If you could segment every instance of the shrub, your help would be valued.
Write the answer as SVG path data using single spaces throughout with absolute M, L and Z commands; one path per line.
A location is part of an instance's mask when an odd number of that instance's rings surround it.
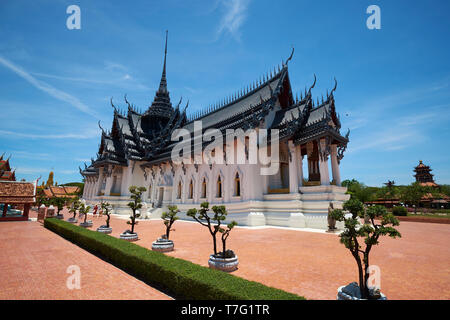
M 73 214 L 73 217 L 71 218 L 75 219 L 77 212 L 77 211 L 80 207 L 81 203 L 78 198 L 74 198 L 71 202 L 72 202 L 71 206 L 69 210 L 69 212 Z
M 101 208 L 103 212 L 107 217 L 106 223 L 105 227 L 107 228 L 111 227 L 110 226 L 111 205 L 107 202 L 102 201 L 101 204 Z
M 406 208 L 402 206 L 395 206 L 394 208 L 393 206 L 392 213 L 396 216 L 407 216 L 407 212 L 408 212 Z
M 165 235 L 167 240 L 169 240 L 170 232 L 172 230 L 171 228 L 174 222 L 180 218 L 176 216 L 179 211 L 181 211 L 177 208 L 176 204 L 175 206 L 169 206 L 171 205 L 168 206 L 169 212 L 163 212 L 161 217 L 164 221 L 164 225 L 166 226 L 166 231 Z
M 130 232 L 126 231 L 123 233 L 129 233 L 134 234 L 134 228 L 137 223 L 136 218 L 140 217 L 140 213 L 138 213 L 138 210 L 142 208 L 142 193 L 146 191 L 146 187 L 141 187 L 131 186 L 130 185 L 129 190 L 131 194 L 131 199 L 132 201 L 128 203 L 128 205 L 131 209 L 132 210 L 132 214 L 130 217 L 130 221 L 127 221 L 127 224 L 131 225 L 131 229 Z
M 393 238 L 402 236 L 394 227 L 399 225 L 398 219 L 391 214 L 387 212 L 386 208 L 382 206 L 376 206 L 365 209 L 363 203 L 356 199 L 351 199 L 343 203 L 343 210 L 336 209 L 332 212 L 332 216 L 338 221 L 343 221 L 345 225 L 344 231 L 339 235 L 341 243 L 350 251 L 356 262 L 358 267 L 360 293 L 362 298 L 367 299 L 377 298 L 375 294 L 375 288 L 369 288 L 368 280 L 370 275 L 369 270 L 369 257 L 372 247 L 379 244 L 379 238 L 386 235 Z M 360 220 L 367 214 L 368 221 L 361 225 Z M 345 214 L 344 210 L 349 211 L 350 215 Z M 376 224 L 376 219 L 380 220 Z
M 204 201 L 201 205 L 200 211 L 194 208 L 188 210 L 186 215 L 191 217 L 198 222 L 203 226 L 207 227 L 212 237 L 213 241 L 213 246 L 214 256 L 217 257 L 227 258 L 226 245 L 226 241 L 228 237 L 230 232 L 233 227 L 237 225 L 237 221 L 232 221 L 227 227 L 226 229 L 221 228 L 221 222 L 226 219 L 227 213 L 225 206 L 213 206 L 212 210 L 214 213 L 213 217 L 208 215 L 209 207 L 209 203 Z M 216 235 L 218 232 L 222 233 L 221 239 L 223 246 L 223 251 L 220 253 L 217 252 L 217 242 Z M 227 255 L 233 255 L 230 257 L 234 257 L 233 251 L 229 250 Z M 217 224 L 213 225 L 214 221 Z
M 188 261 L 168 256 L 158 252 L 149 250 L 136 244 L 76 226 L 64 221 L 48 217 L 44 222 L 45 227 L 94 254 L 110 262 L 116 266 L 146 282 L 150 285 L 167 292 L 173 296 L 180 299 L 227 300 L 243 299 L 241 300 L 282 300 L 305 299 L 295 294 L 290 293 L 255 282 L 246 280 L 220 271 L 194 264 Z

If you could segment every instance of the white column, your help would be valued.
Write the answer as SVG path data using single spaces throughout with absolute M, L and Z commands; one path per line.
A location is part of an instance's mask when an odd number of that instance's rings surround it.
M 312 141 L 308 141 L 306 145 L 307 155 L 308 173 L 308 180 L 311 181 L 311 175 L 314 171 L 312 165 L 313 167 L 313 163 L 310 159 L 310 158 L 312 155 L 314 146 Z
M 99 176 L 98 176 L 97 175 L 96 180 L 93 181 L 92 189 L 91 194 L 91 200 L 95 198 L 97 194 L 98 187 L 99 181 Z
M 320 139 L 319 146 L 319 165 L 320 177 L 321 185 L 330 185 L 329 171 L 328 168 L 328 155 L 326 152 L 326 140 L 324 139 Z
M 332 173 L 333 179 L 335 182 L 337 186 L 341 186 L 340 170 L 338 161 L 337 156 L 337 145 L 335 144 L 333 145 L 331 145 L 331 159 Z
M 299 189 L 298 188 L 299 183 L 298 180 L 298 165 L 296 148 L 292 140 L 288 140 L 289 156 L 289 192 L 292 193 L 298 193 Z
M 82 197 L 84 199 L 86 198 L 87 190 L 88 183 L 87 182 L 87 178 L 85 177 L 83 192 Z
M 95 195 L 96 180 L 95 177 L 92 177 L 90 182 L 89 191 L 89 198 L 91 201 Z
M 85 187 L 83 193 L 83 199 L 89 199 L 89 195 L 91 184 L 90 178 L 88 177 L 86 177 L 85 182 Z
M 302 146 L 298 145 L 295 147 L 295 151 L 297 159 L 296 163 L 297 165 L 298 183 L 299 186 L 303 186 L 303 157 L 301 154 L 301 147 Z
M 130 160 L 129 165 L 124 171 L 123 174 L 121 190 L 121 195 L 124 196 L 129 195 L 129 187 L 131 186 L 132 176 L 132 170 L 133 162 L 131 161 Z
M 96 186 L 95 195 L 93 196 L 97 196 L 101 190 L 104 174 L 104 167 L 100 167 L 99 170 L 99 177 Z
M 111 192 L 111 190 L 113 179 L 113 175 L 111 174 L 110 176 L 106 178 L 106 183 L 104 193 L 107 196 L 109 196 Z

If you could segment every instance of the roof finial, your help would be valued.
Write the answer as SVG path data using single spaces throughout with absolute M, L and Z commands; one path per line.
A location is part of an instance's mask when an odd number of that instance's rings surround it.
M 284 65 L 287 65 L 290 60 L 292 59 L 294 53 L 294 49 L 295 50 L 293 46 L 292 45 L 292 49 L 291 54 L 287 60 L 286 61 Z
M 111 105 L 113 108 L 115 113 L 117 113 L 117 111 L 116 107 L 113 103 L 113 97 L 111 97 L 110 100 Z
M 166 70 L 166 62 L 167 52 L 168 34 L 168 30 L 166 30 L 166 34 L 165 47 L 164 59 L 162 75 L 159 88 L 158 91 L 163 93 L 167 93 L 168 90 L 167 89 Z
M 335 84 L 334 88 L 331 90 L 330 95 L 331 96 L 336 89 L 337 87 L 337 82 L 336 78 L 334 78 Z
M 99 127 L 102 131 L 102 133 L 106 133 L 105 132 L 100 123 L 100 119 L 98 122 L 98 125 Z
M 316 82 L 316 76 L 314 73 L 314 81 L 312 85 L 309 89 L 309 93 L 311 93 L 311 88 L 312 90 L 315 86 Z

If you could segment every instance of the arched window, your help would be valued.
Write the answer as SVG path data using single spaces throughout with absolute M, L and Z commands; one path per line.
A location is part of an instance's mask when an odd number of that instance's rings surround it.
M 217 192 L 216 196 L 217 198 L 221 198 L 222 196 L 222 183 L 220 175 L 218 176 L 217 185 Z
M 206 180 L 207 179 L 203 178 L 202 185 L 202 191 L 201 195 L 203 195 L 200 197 L 205 198 L 206 198 L 207 188 Z
M 235 193 L 234 196 L 238 196 L 237 197 L 241 196 L 240 183 L 240 179 L 239 174 L 240 173 L 236 172 L 235 179 L 234 178 L 235 184 L 235 190 L 234 188 Z
M 152 195 L 152 187 L 153 186 L 149 185 L 148 192 L 148 199 L 151 199 Z
M 188 199 L 193 199 L 193 183 L 192 178 L 189 185 L 189 188 Z
M 178 184 L 177 195 L 177 199 L 181 199 L 182 189 L 182 184 L 180 180 Z

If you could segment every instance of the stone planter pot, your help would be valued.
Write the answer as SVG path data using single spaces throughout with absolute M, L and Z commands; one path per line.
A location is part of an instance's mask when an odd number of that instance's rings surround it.
M 110 227 L 108 227 L 104 225 L 103 225 L 99 227 L 98 226 L 97 231 L 102 233 L 109 234 L 112 232 L 112 228 Z
M 120 234 L 120 239 L 122 239 L 128 241 L 137 241 L 138 239 L 138 234 L 136 233 L 127 233 L 125 232 Z
M 90 220 L 88 220 L 88 222 L 87 220 L 85 224 L 85 222 L 81 222 L 79 225 L 82 227 L 88 228 L 93 226 L 93 222 Z
M 162 239 L 164 238 L 159 238 L 159 239 L 153 242 L 152 245 L 152 250 L 162 252 L 166 252 L 173 251 L 174 249 L 174 244 L 172 240 Z
M 210 268 L 215 269 L 221 270 L 226 272 L 230 272 L 235 271 L 238 267 L 238 256 L 236 255 L 232 258 L 218 258 L 213 256 L 215 255 L 210 255 L 209 259 L 208 264 Z
M 64 216 L 62 214 L 58 214 L 54 216 L 54 218 L 59 219 L 64 219 Z
M 66 221 L 70 223 L 76 223 L 79 221 L 75 218 L 72 217 L 66 220 Z
M 352 282 L 346 286 L 342 286 L 338 288 L 337 300 L 368 300 L 366 299 L 362 299 L 361 296 L 359 286 L 356 282 Z M 379 298 L 374 300 L 387 300 L 387 298 L 384 294 L 380 292 L 379 294 L 380 296 Z

